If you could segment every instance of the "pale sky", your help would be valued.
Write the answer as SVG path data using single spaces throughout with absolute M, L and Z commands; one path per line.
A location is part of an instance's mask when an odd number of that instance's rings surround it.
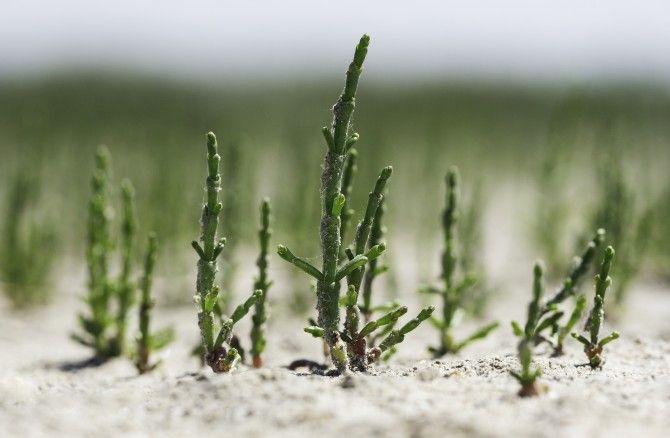
M 93 0 L 0 0 L 0 77 L 74 68 L 136 70 L 178 78 L 256 77 L 267 78 L 320 73 L 338 74 L 343 71 L 359 36 L 366 31 L 373 38 L 367 65 L 368 75 L 393 79 L 413 78 L 476 77 L 521 80 L 554 80 L 631 79 L 670 83 L 670 1 L 579 0 L 435 1 L 294 0 L 264 1 L 164 0 L 160 1 L 132 0 L 97 1 Z

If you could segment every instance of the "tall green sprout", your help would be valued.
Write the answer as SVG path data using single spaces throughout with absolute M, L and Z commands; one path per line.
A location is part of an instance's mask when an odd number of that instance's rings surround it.
M 255 368 L 261 368 L 263 363 L 261 355 L 265 349 L 266 345 L 265 330 L 265 325 L 267 318 L 267 293 L 272 283 L 268 277 L 268 251 L 269 243 L 272 232 L 270 227 L 271 217 L 271 211 L 269 199 L 262 200 L 260 211 L 260 228 L 258 232 L 260 247 L 260 253 L 256 263 L 258 268 L 258 274 L 255 280 L 254 289 L 262 292 L 261 297 L 257 301 L 254 307 L 254 313 L 252 317 L 252 327 L 250 335 L 251 341 L 251 345 L 252 363 Z
M 534 345 L 544 342 L 548 343 L 554 349 L 554 356 L 563 354 L 564 341 L 567 335 L 579 321 L 584 311 L 586 303 L 584 295 L 579 294 L 580 283 L 589 271 L 597 255 L 598 249 L 605 240 L 605 230 L 599 228 L 592 239 L 587 245 L 581 256 L 574 257 L 572 265 L 561 285 L 550 298 L 541 304 L 540 315 L 543 319 L 538 324 L 535 331 Z M 565 325 L 561 325 L 561 321 L 565 313 L 559 306 L 568 299 L 575 297 L 573 309 Z
M 32 166 L 23 165 L 8 181 L 8 193 L 5 205 L 5 214 L 0 245 L 0 280 L 4 283 L 2 287 L 14 308 L 23 309 L 48 302 L 51 289 L 47 284 L 54 261 L 53 253 L 54 235 L 52 225 L 46 221 L 35 220 L 39 198 L 40 185 Z
M 374 217 L 381 202 L 386 184 L 393 171 L 389 166 L 382 171 L 369 198 L 363 218 L 358 225 L 352 246 L 342 250 L 342 220 L 348 221 L 347 197 L 344 192 L 350 193 L 354 167 L 351 149 L 358 139 L 358 134 L 350 132 L 351 119 L 354 111 L 356 90 L 369 44 L 369 37 L 364 35 L 355 49 L 354 58 L 347 71 L 344 90 L 333 108 L 333 120 L 330 128 L 324 127 L 322 131 L 328 148 L 322 169 L 321 182 L 321 203 L 320 240 L 322 256 L 322 266 L 321 271 L 306 260 L 296 256 L 282 244 L 278 248 L 278 255 L 316 279 L 317 310 L 318 314 L 317 325 L 305 329 L 308 333 L 325 339 L 334 365 L 341 373 L 347 369 L 365 370 L 370 363 L 378 359 L 383 352 L 403 340 L 404 336 L 432 313 L 432 308 L 425 309 L 415 319 L 398 330 L 394 330 L 378 348 L 368 348 L 366 338 L 376 330 L 396 322 L 408 309 L 402 306 L 376 320 L 370 321 L 359 331 L 360 314 L 358 302 L 361 283 L 368 263 L 381 255 L 385 248 L 383 243 L 370 247 L 369 240 Z M 340 305 L 345 307 L 344 329 L 340 331 Z M 348 287 L 344 297 L 340 297 L 341 282 L 345 279 Z
M 127 316 L 134 299 L 134 294 L 135 286 L 130 278 L 132 273 L 132 267 L 134 256 L 134 251 L 137 222 L 135 210 L 135 192 L 131 182 L 127 179 L 122 181 L 121 186 L 122 212 L 121 235 L 121 242 L 120 246 L 121 256 L 121 270 L 116 285 L 115 289 L 117 300 L 117 313 L 115 322 L 116 326 L 116 336 L 112 342 L 111 346 L 112 350 L 111 355 L 119 355 L 124 349 L 127 327 Z
M 161 349 L 168 345 L 174 338 L 174 330 L 170 327 L 161 330 L 153 334 L 150 328 L 151 318 L 151 312 L 154 305 L 154 302 L 151 296 L 151 291 L 157 251 L 157 240 L 155 234 L 151 233 L 148 238 L 147 249 L 144 264 L 144 273 L 140 283 L 140 303 L 138 311 L 139 327 L 139 334 L 137 338 L 137 347 L 135 365 L 139 373 L 143 374 L 156 368 L 161 362 L 152 362 L 150 357 L 152 353 Z
M 97 152 L 95 160 L 95 170 L 91 180 L 92 194 L 89 204 L 88 231 L 86 256 L 88 267 L 88 292 L 84 299 L 88 309 L 88 315 L 80 314 L 79 321 L 83 334 L 73 334 L 72 338 L 76 341 L 93 349 L 96 357 L 105 359 L 114 353 L 108 334 L 108 328 L 113 322 L 113 317 L 110 312 L 110 300 L 113 293 L 113 283 L 109 275 L 109 256 L 114 247 L 111 235 L 111 217 L 113 213 L 110 200 L 111 157 L 107 147 L 101 146 Z
M 564 340 L 578 322 L 586 307 L 586 296 L 577 294 L 582 280 L 590 270 L 595 260 L 599 247 L 605 242 L 605 229 L 598 229 L 581 256 L 575 257 L 571 268 L 561 286 L 550 300 L 544 306 L 542 312 L 549 315 L 544 324 L 538 331 L 538 340 L 547 340 L 554 350 L 554 355 L 563 355 Z M 558 305 L 569 297 L 576 297 L 573 309 L 569 318 L 565 325 L 561 326 L 560 321 L 564 312 L 558 309 Z M 549 337 L 540 333 L 546 329 L 550 331 Z
M 439 346 L 428 348 L 437 358 L 446 354 L 458 352 L 473 342 L 484 338 L 500 324 L 497 322 L 493 322 L 480 328 L 461 341 L 456 341 L 453 334 L 453 330 L 460 313 L 465 293 L 473 287 L 477 280 L 473 274 L 464 276 L 461 280 L 456 280 L 458 261 L 456 250 L 456 226 L 458 219 L 459 177 L 457 168 L 453 167 L 447 172 L 446 183 L 447 188 L 446 205 L 442 218 L 445 246 L 441 262 L 442 269 L 441 276 L 442 283 L 441 287 L 430 287 L 421 289 L 421 292 L 439 295 L 442 300 L 442 319 L 432 318 L 431 322 L 439 331 Z
M 510 374 L 518 381 L 521 387 L 518 393 L 521 397 L 537 396 L 543 391 L 543 387 L 537 384 L 537 380 L 542 374 L 541 368 L 532 369 L 532 360 L 533 348 L 538 331 L 538 328 L 541 324 L 542 297 L 544 292 L 544 268 L 541 262 L 536 262 L 533 270 L 534 278 L 532 299 L 527 308 L 527 318 L 525 326 L 522 328 L 516 321 L 512 321 L 512 328 L 514 333 L 519 339 L 517 348 L 521 371 L 510 370 Z
M 113 234 L 111 188 L 111 157 L 107 148 L 101 145 L 96 154 L 94 174 L 91 181 L 92 195 L 89 204 L 89 212 L 86 256 L 88 267 L 88 292 L 84 300 L 88 308 L 88 315 L 79 314 L 79 321 L 83 333 L 72 334 L 73 340 L 93 349 L 95 357 L 102 360 L 118 356 L 126 352 L 127 316 L 133 303 L 136 286 L 131 279 L 137 224 L 133 187 L 129 180 L 124 180 L 121 185 L 122 216 L 120 230 L 120 251 L 121 267 L 117 278 L 112 278 L 109 266 L 111 257 L 115 248 Z
M 604 310 L 605 296 L 607 289 L 612 285 L 612 280 L 609 274 L 614 256 L 615 252 L 612 246 L 608 246 L 605 251 L 603 260 L 600 271 L 595 278 L 595 289 L 594 304 L 587 324 L 590 335 L 589 339 L 576 333 L 571 333 L 572 337 L 584 345 L 584 351 L 592 368 L 599 368 L 603 366 L 604 362 L 602 355 L 603 347 L 610 342 L 619 338 L 619 333 L 615 331 L 604 338 L 599 339 L 599 332 L 604 320 Z
M 208 175 L 206 179 L 205 194 L 205 201 L 202 208 L 201 219 L 201 230 L 200 243 L 193 241 L 192 246 L 200 258 L 197 263 L 196 301 L 199 305 L 198 321 L 205 361 L 215 373 L 229 372 L 241 358 L 236 348 L 230 346 L 234 324 L 244 317 L 254 305 L 262 296 L 262 291 L 257 290 L 242 304 L 235 309 L 230 318 L 222 317 L 218 328 L 214 323 L 214 309 L 218 301 L 219 289 L 215 284 L 217 269 L 217 259 L 223 250 L 225 243 L 225 238 L 217 238 L 217 232 L 219 217 L 223 207 L 219 199 L 219 193 L 221 189 L 221 177 L 219 173 L 220 157 L 217 151 L 218 147 L 215 135 L 210 132 L 207 136 L 207 163 Z

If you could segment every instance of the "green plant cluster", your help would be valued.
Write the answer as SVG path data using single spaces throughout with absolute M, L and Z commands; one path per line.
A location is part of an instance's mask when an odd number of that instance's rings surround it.
M 111 156 L 107 147 L 101 146 L 96 153 L 95 168 L 91 181 L 92 194 L 89 203 L 89 215 L 86 256 L 88 267 L 88 290 L 83 299 L 88 311 L 79 315 L 80 332 L 71 334 L 73 340 L 93 350 L 94 359 L 99 362 L 125 354 L 135 354 L 138 358 L 138 370 L 142 373 L 153 369 L 148 362 L 149 352 L 164 347 L 171 339 L 167 330 L 154 337 L 148 333 L 151 304 L 150 294 L 156 248 L 155 236 L 150 237 L 144 275 L 141 281 L 141 298 L 139 318 L 140 326 L 140 341 L 137 351 L 132 351 L 127 342 L 128 315 L 135 302 L 139 283 L 133 279 L 137 229 L 135 201 L 135 191 L 130 181 L 125 179 L 120 183 L 121 203 L 121 216 L 119 237 L 114 232 L 111 169 Z M 120 269 L 116 277 L 110 272 L 111 259 L 118 244 Z
M 462 306 L 467 293 L 472 289 L 477 282 L 477 275 L 468 272 L 461 280 L 456 280 L 455 275 L 459 265 L 456 250 L 456 232 L 459 213 L 458 209 L 459 189 L 459 174 L 457 168 L 453 167 L 447 172 L 446 183 L 446 206 L 442 216 L 442 222 L 445 246 L 441 261 L 442 270 L 441 275 L 442 287 L 423 287 L 420 292 L 439 295 L 442 301 L 442 315 L 440 319 L 434 317 L 430 320 L 439 332 L 439 346 L 428 348 L 435 357 L 457 353 L 473 342 L 484 338 L 499 326 L 497 321 L 483 326 L 464 339 L 459 341 L 455 340 L 453 332 L 454 327 L 462 314 Z
M 351 191 L 357 156 L 350 151 L 359 139 L 359 134 L 351 131 L 351 122 L 356 103 L 356 92 L 369 44 L 369 37 L 364 35 L 357 46 L 351 63 L 347 71 L 344 90 L 333 108 L 333 120 L 330 128 L 324 127 L 322 131 L 327 147 L 321 174 L 321 203 L 320 239 L 322 256 L 322 268 L 318 269 L 305 259 L 295 256 L 287 247 L 280 245 L 277 250 L 280 257 L 302 270 L 316 280 L 317 310 L 317 325 L 304 329 L 309 333 L 326 341 L 332 362 L 341 373 L 347 370 L 364 370 L 385 352 L 404 340 L 405 335 L 414 329 L 433 312 L 433 307 L 424 308 L 418 316 L 398 329 L 392 329 L 376 348 L 368 345 L 369 336 L 375 331 L 396 323 L 407 310 L 404 306 L 395 308 L 378 319 L 369 321 L 360 329 L 361 313 L 370 315 L 370 289 L 364 289 L 363 305 L 359 304 L 362 283 L 366 270 L 370 270 L 369 263 L 380 256 L 387 246 L 382 242 L 371 245 L 371 233 L 377 211 L 383 199 L 387 182 L 393 172 L 390 166 L 382 170 L 373 189 L 370 193 L 363 217 L 357 226 L 353 243 L 348 247 L 343 246 L 342 239 L 353 213 L 347 204 Z M 340 306 L 345 306 L 345 322 L 340 329 Z M 346 292 L 341 296 L 342 281 L 346 281 Z
M 347 72 L 344 89 L 333 108 L 332 125 L 321 130 L 327 146 L 321 173 L 321 216 L 319 226 L 321 265 L 317 268 L 306 258 L 297 256 L 283 244 L 277 247 L 277 255 L 311 277 L 315 283 L 317 316 L 304 331 L 321 340 L 336 372 L 366 371 L 377 361 L 391 357 L 407 336 L 428 319 L 439 330 L 439 345 L 429 348 L 435 357 L 458 352 L 475 341 L 485 337 L 498 326 L 497 322 L 486 324 L 464 339 L 456 341 L 454 331 L 478 276 L 468 271 L 473 264 L 472 247 L 459 253 L 464 244 L 458 240 L 475 239 L 477 225 L 459 228 L 459 174 L 456 167 L 449 168 L 446 178 L 446 204 L 442 217 L 444 240 L 439 287 L 428 287 L 421 291 L 439 295 L 442 304 L 440 318 L 433 315 L 435 307 L 428 305 L 404 323 L 400 320 L 409 310 L 398 302 L 376 304 L 373 299 L 377 278 L 388 269 L 380 261 L 386 250 L 384 217 L 388 203 L 387 186 L 393 172 L 392 166 L 382 168 L 371 191 L 356 227 L 352 226 L 355 215 L 353 187 L 360 154 L 354 149 L 360 137 L 352 128 L 357 89 L 370 39 L 364 35 L 358 44 Z M 127 353 L 128 315 L 139 295 L 138 318 L 139 332 L 134 353 L 135 365 L 140 374 L 153 370 L 160 363 L 151 355 L 164 347 L 175 337 L 172 328 L 151 331 L 153 300 L 151 292 L 157 255 L 157 238 L 153 233 L 149 235 L 141 280 L 133 281 L 137 228 L 134 188 L 127 179 L 120 184 L 121 217 L 117 236 L 113 213 L 114 195 L 109 151 L 101 146 L 96 156 L 89 207 L 87 243 L 88 291 L 85 300 L 88 312 L 80 316 L 81 333 L 74 334 L 72 339 L 93 349 L 96 357 L 104 360 Z M 198 256 L 195 294 L 200 340 L 197 352 L 214 373 L 229 373 L 245 356 L 240 340 L 234 334 L 235 325 L 251 312 L 250 353 L 252 367 L 263 367 L 267 342 L 268 292 L 273 283 L 269 273 L 272 212 L 269 198 L 260 203 L 258 271 L 251 294 L 228 315 L 217 278 L 226 240 L 221 235 L 221 229 L 236 230 L 235 225 L 223 227 L 228 219 L 221 197 L 222 186 L 221 161 L 216 136 L 210 131 L 206 136 L 206 177 L 200 219 L 200 238 L 190 244 Z M 517 346 L 520 369 L 509 371 L 521 385 L 520 396 L 540 395 L 544 387 L 538 383 L 542 368 L 533 365 L 534 349 L 541 344 L 549 344 L 555 354 L 562 354 L 568 333 L 583 344 L 590 365 L 594 368 L 603 366 L 602 348 L 620 335 L 616 332 L 600 340 L 599 334 L 604 318 L 605 294 L 612 282 L 609 274 L 614 254 L 613 247 L 607 247 L 596 281 L 594 304 L 587 323 L 590 339 L 572 332 L 586 309 L 587 295 L 578 293 L 580 282 L 588 273 L 605 239 L 605 231 L 599 228 L 580 256 L 575 258 L 562 284 L 554 294 L 545 300 L 544 267 L 540 261 L 534 265 L 532 296 L 523 327 L 514 320 L 511 327 L 519 340 Z M 111 259 L 118 254 L 120 267 L 115 276 L 111 271 Z M 574 299 L 574 307 L 564 322 L 566 311 L 562 308 L 569 299 Z M 468 221 L 477 222 L 477 214 L 467 212 Z
M 5 214 L 0 243 L 0 279 L 3 291 L 15 309 L 25 309 L 47 302 L 50 298 L 50 288 L 47 283 L 54 264 L 55 231 L 48 221 L 36 218 L 36 208 L 40 202 L 40 182 L 36 175 L 35 165 L 23 165 L 7 181 L 8 192 L 4 210 Z

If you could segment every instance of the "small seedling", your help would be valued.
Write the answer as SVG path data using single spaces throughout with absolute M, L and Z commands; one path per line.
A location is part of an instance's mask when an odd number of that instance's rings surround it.
M 440 342 L 438 346 L 429 348 L 435 357 L 440 357 L 446 354 L 458 352 L 473 342 L 483 338 L 498 327 L 499 323 L 495 322 L 485 325 L 460 342 L 454 339 L 453 330 L 460 312 L 465 293 L 476 284 L 477 279 L 473 274 L 465 275 L 459 282 L 455 278 L 458 262 L 455 246 L 455 233 L 458 216 L 458 197 L 459 183 L 458 170 L 453 166 L 447 174 L 446 181 L 447 186 L 446 207 L 443 214 L 443 223 L 445 247 L 442 259 L 441 287 L 429 287 L 421 289 L 421 292 L 440 295 L 443 303 L 442 318 L 430 318 L 433 324 L 440 332 Z
M 518 393 L 521 397 L 537 396 L 547 389 L 538 384 L 537 380 L 541 375 L 543 371 L 539 367 L 532 369 L 532 359 L 533 347 L 540 323 L 541 313 L 541 302 L 544 291 L 544 268 L 541 262 L 536 262 L 534 269 L 533 294 L 532 299 L 528 306 L 526 323 L 523 329 L 516 321 L 512 321 L 512 325 L 513 333 L 520 339 L 518 345 L 518 356 L 521 367 L 521 371 L 510 370 L 510 374 L 520 383 L 521 387 Z
M 51 288 L 46 284 L 54 263 L 53 250 L 55 234 L 49 222 L 35 219 L 36 207 L 40 204 L 39 195 L 40 187 L 39 180 L 34 175 L 34 166 L 22 165 L 8 183 L 8 194 L 6 202 L 5 215 L 0 244 L 0 280 L 4 283 L 2 287 L 14 308 L 25 309 L 49 301 Z
M 577 295 L 581 281 L 589 271 L 598 251 L 605 238 L 605 233 L 604 229 L 598 229 L 581 256 L 576 256 L 573 260 L 573 264 L 561 286 L 550 299 L 543 304 L 541 310 L 541 317 L 547 316 L 538 327 L 536 333 L 535 344 L 546 342 L 553 347 L 555 357 L 563 354 L 564 340 L 578 322 L 584 311 L 586 304 L 586 298 L 582 295 Z M 565 313 L 559 307 L 567 298 L 577 296 L 574 307 L 565 325 L 561 326 L 560 322 Z
M 205 189 L 206 193 L 201 215 L 201 230 L 200 243 L 193 241 L 192 246 L 200 258 L 197 263 L 198 271 L 197 275 L 195 300 L 200 306 L 198 317 L 204 359 L 214 372 L 219 373 L 229 372 L 236 364 L 240 358 L 238 350 L 230 345 L 234 324 L 244 317 L 263 295 L 262 290 L 257 290 L 243 303 L 234 310 L 230 318 L 223 316 L 217 329 L 214 323 L 214 310 L 218 301 L 219 289 L 215 284 L 217 269 L 217 259 L 223 250 L 225 243 L 225 238 L 217 238 L 217 231 L 222 205 L 219 201 L 219 193 L 221 189 L 221 177 L 219 173 L 220 157 L 217 151 L 217 143 L 215 135 L 210 132 L 207 136 L 207 164 L 208 172 Z
M 262 295 L 255 304 L 254 313 L 252 317 L 252 327 L 250 335 L 251 341 L 251 345 L 252 363 L 255 368 L 260 368 L 263 362 L 261 355 L 265 349 L 266 344 L 265 331 L 265 325 L 267 318 L 267 293 L 272 283 L 268 278 L 268 251 L 269 243 L 272 232 L 270 227 L 271 217 L 271 213 L 270 204 L 268 199 L 264 199 L 261 204 L 260 213 L 260 228 L 258 232 L 260 247 L 260 253 L 256 263 L 258 268 L 258 275 L 255 280 L 254 286 L 254 290 L 261 291 Z
M 351 119 L 354 111 L 356 90 L 369 44 L 369 37 L 364 34 L 356 48 L 353 61 L 347 70 L 344 90 L 333 108 L 333 120 L 331 128 L 324 127 L 322 131 L 328 147 L 322 170 L 321 183 L 321 199 L 322 205 L 320 229 L 320 239 L 322 255 L 322 269 L 320 270 L 304 259 L 296 256 L 284 245 L 278 246 L 278 253 L 282 258 L 316 279 L 317 310 L 318 314 L 317 325 L 307 327 L 305 331 L 326 341 L 332 362 L 340 373 L 349 370 L 363 371 L 383 353 L 403 340 L 405 335 L 415 328 L 433 312 L 432 306 L 422 310 L 417 317 L 397 330 L 392 330 L 379 347 L 369 348 L 366 339 L 375 331 L 397 321 L 407 311 L 407 307 L 399 307 L 377 319 L 368 322 L 359 330 L 360 316 L 359 299 L 361 285 L 368 263 L 382 254 L 386 247 L 383 242 L 370 247 L 370 235 L 376 213 L 382 200 L 386 184 L 392 173 L 392 167 L 383 168 L 369 197 L 363 218 L 358 225 L 352 246 L 342 250 L 342 222 L 350 220 L 349 209 L 345 210 L 347 199 L 345 192 L 350 193 L 356 157 L 351 158 L 351 149 L 359 137 L 357 133 L 350 133 Z M 340 330 L 340 305 L 345 307 L 344 329 Z M 347 292 L 340 299 L 340 290 L 343 279 L 347 284 Z
M 615 253 L 612 246 L 608 246 L 605 251 L 603 260 L 600 271 L 595 277 L 595 291 L 594 304 L 588 320 L 587 327 L 590 333 L 590 339 L 574 332 L 570 335 L 584 345 L 584 350 L 589 361 L 590 366 L 595 369 L 603 366 L 604 362 L 602 355 L 603 347 L 610 342 L 620 337 L 619 333 L 615 331 L 606 337 L 599 340 L 599 334 L 600 328 L 604 320 L 604 307 L 606 291 L 611 286 L 612 280 L 609 274 L 613 258 Z
M 88 230 L 86 255 L 88 267 L 88 294 L 84 299 L 89 311 L 88 315 L 79 314 L 79 322 L 84 334 L 73 334 L 72 338 L 78 342 L 93 349 L 96 357 L 102 359 L 110 357 L 113 350 L 110 345 L 110 340 L 107 332 L 114 319 L 110 312 L 110 300 L 113 293 L 113 283 L 109 275 L 109 255 L 113 248 L 113 244 L 110 231 L 112 211 L 109 198 L 110 168 L 111 157 L 107 148 L 102 145 L 97 152 L 95 162 L 95 170 L 91 181 L 92 195 L 89 204 Z
M 461 215 L 457 224 L 457 231 L 459 238 L 460 257 L 459 258 L 461 272 L 477 272 L 477 282 L 469 292 L 463 296 L 462 307 L 467 314 L 479 319 L 484 318 L 489 303 L 495 292 L 495 288 L 487 278 L 483 256 L 484 219 L 486 206 L 486 200 L 482 190 L 483 184 L 481 180 L 475 185 L 466 202 L 462 202 Z
M 141 280 L 140 285 L 141 292 L 139 310 L 139 335 L 137 339 L 137 347 L 135 364 L 139 373 L 143 374 L 156 368 L 161 362 L 151 362 L 150 357 L 152 353 L 162 349 L 174 340 L 174 331 L 171 327 L 163 329 L 157 332 L 152 334 L 150 330 L 150 326 L 151 312 L 154 305 L 154 301 L 151 297 L 151 290 L 153 282 L 153 273 L 155 265 L 157 249 L 157 243 L 155 234 L 149 234 L 147 249 L 144 266 L 144 274 Z
M 136 286 L 131 279 L 137 223 L 135 215 L 134 190 L 129 180 L 124 180 L 121 185 L 122 206 L 121 243 L 120 247 L 121 267 L 118 277 L 113 279 L 108 265 L 114 249 L 114 240 L 112 236 L 112 223 L 113 211 L 110 197 L 111 187 L 111 157 L 107 147 L 101 146 L 97 151 L 95 163 L 96 167 L 92 179 L 92 195 L 89 205 L 88 234 L 87 239 L 88 293 L 84 300 L 89 308 L 89 315 L 78 315 L 83 334 L 72 334 L 72 339 L 81 344 L 93 349 L 96 360 L 104 360 L 119 356 L 126 351 L 125 340 L 128 314 L 133 302 Z M 114 335 L 108 332 L 115 329 Z

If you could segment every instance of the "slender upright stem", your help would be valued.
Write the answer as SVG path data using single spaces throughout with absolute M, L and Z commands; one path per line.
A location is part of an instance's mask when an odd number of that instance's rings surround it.
M 363 302 L 361 309 L 365 322 L 369 322 L 372 314 L 372 285 L 374 280 L 378 274 L 378 259 L 369 260 L 368 268 L 365 273 L 363 281 L 363 287 L 362 292 L 363 298 Z M 383 224 L 383 219 L 386 209 L 386 200 L 382 199 L 376 211 L 372 226 L 370 233 L 369 243 L 369 247 L 382 243 L 386 230 Z
M 219 291 L 215 286 L 215 278 L 217 270 L 217 257 L 223 249 L 224 240 L 217 240 L 217 228 L 222 205 L 219 201 L 219 193 L 221 189 L 221 178 L 219 172 L 220 157 L 217 150 L 217 143 L 215 135 L 210 132 L 207 136 L 207 161 L 208 175 L 206 181 L 206 193 L 201 215 L 201 237 L 202 247 L 195 241 L 191 244 L 199 255 L 196 288 L 198 298 L 201 304 L 201 310 L 198 317 L 202 340 L 210 366 L 216 358 L 214 356 L 225 356 L 226 352 L 214 352 L 213 315 L 212 310 Z
M 271 284 L 268 278 L 268 251 L 269 243 L 272 232 L 270 227 L 271 217 L 270 201 L 266 198 L 262 202 L 260 210 L 260 228 L 258 232 L 260 247 L 260 253 L 256 263 L 258 268 L 258 273 L 254 285 L 254 290 L 260 290 L 262 294 L 255 305 L 255 312 L 252 318 L 252 327 L 250 336 L 252 345 L 251 349 L 253 365 L 257 368 L 262 367 L 262 362 L 261 353 L 264 351 L 266 343 L 265 334 L 265 324 L 267 317 L 266 304 L 267 292 Z
M 114 349 L 116 354 L 121 354 L 123 351 L 126 337 L 127 315 L 133 300 L 134 287 L 130 279 L 134 254 L 135 237 L 137 226 L 137 221 L 135 211 L 135 192 L 131 182 L 126 179 L 121 182 L 122 208 L 121 241 L 121 270 L 118 281 L 117 288 L 117 296 L 118 302 L 116 322 L 117 330 Z
M 454 274 L 457 262 L 455 252 L 455 233 L 458 216 L 457 205 L 458 201 L 459 179 L 457 169 L 453 167 L 449 169 L 446 178 L 446 207 L 443 213 L 442 221 L 444 233 L 444 249 L 442 257 L 442 279 L 444 288 L 442 292 L 443 304 L 443 326 L 445 331 L 450 328 L 457 306 L 457 298 L 454 293 Z M 447 352 L 450 348 L 449 333 L 443 333 L 441 337 L 442 350 Z
M 340 230 L 340 241 L 343 242 L 350 222 L 353 215 L 353 210 L 350 206 L 350 199 L 353 188 L 353 181 L 357 168 L 357 151 L 354 149 L 350 149 L 346 162 L 342 178 L 342 189 L 341 191 L 345 199 L 345 203 L 340 214 L 340 219 L 341 223 Z M 343 255 L 341 245 L 340 252 L 340 259 Z
M 150 370 L 150 354 L 151 344 L 150 324 L 151 310 L 154 304 L 151 295 L 151 290 L 153 282 L 153 273 L 155 265 L 157 249 L 157 242 L 155 234 L 151 233 L 148 239 L 148 245 L 144 265 L 144 274 L 141 281 L 140 288 L 141 290 L 139 312 L 139 335 L 137 343 L 137 357 L 136 366 L 140 374 L 142 374 Z
M 339 322 L 339 286 L 335 280 L 339 258 L 340 247 L 341 205 L 339 211 L 333 209 L 335 198 L 341 195 L 342 175 L 347 153 L 347 145 L 350 139 L 349 130 L 352 116 L 355 106 L 355 94 L 369 43 L 369 37 L 364 34 L 355 50 L 354 59 L 347 72 L 344 90 L 333 108 L 333 121 L 330 129 L 324 129 L 324 135 L 328 144 L 328 151 L 325 157 L 321 179 L 322 210 L 320 228 L 320 238 L 323 260 L 322 277 L 317 283 L 317 300 L 318 322 L 325 332 L 325 337 L 331 349 L 336 365 L 340 370 L 347 366 L 336 359 L 341 357 L 341 347 L 337 346 L 337 355 L 334 349 L 338 340 L 337 329 Z

